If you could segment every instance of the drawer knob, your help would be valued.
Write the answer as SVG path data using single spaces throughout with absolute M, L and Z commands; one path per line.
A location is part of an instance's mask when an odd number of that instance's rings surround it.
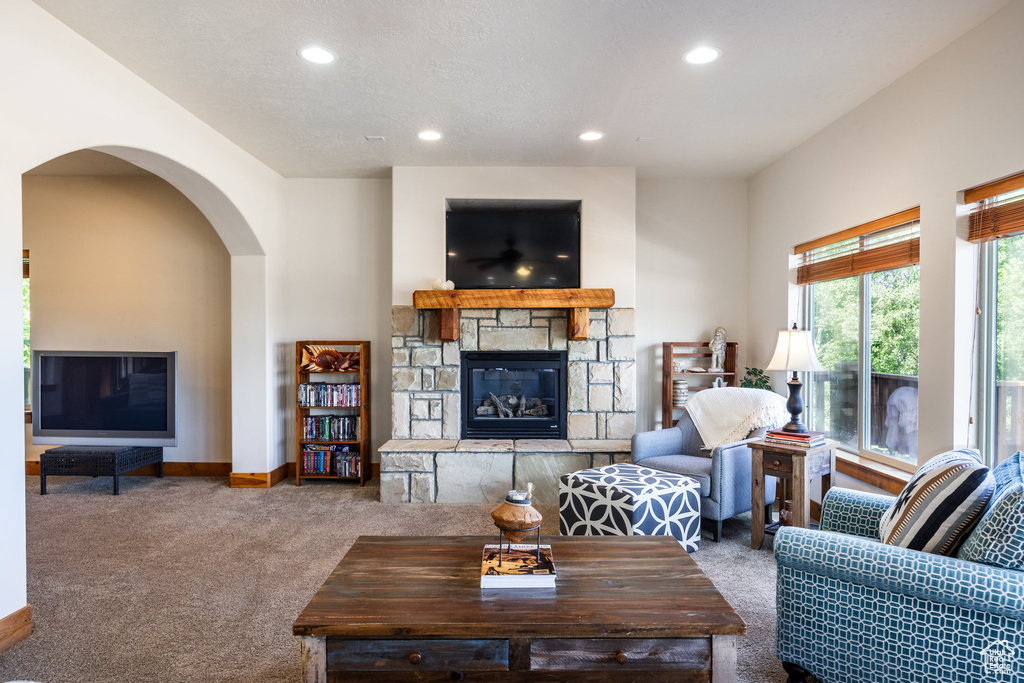
M 780 465 L 780 461 L 778 460 L 774 460 L 773 463 L 774 466 L 778 466 Z
M 615 661 L 620 664 L 625 664 L 629 660 L 628 656 L 626 652 L 620 650 L 620 651 L 616 652 L 615 657 Z
M 418 652 L 412 652 L 409 657 L 410 664 L 419 664 L 422 660 L 421 654 Z

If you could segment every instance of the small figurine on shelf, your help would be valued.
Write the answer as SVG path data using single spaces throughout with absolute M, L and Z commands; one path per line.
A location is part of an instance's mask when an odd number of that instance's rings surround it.
M 723 366 L 725 358 L 726 342 L 726 329 L 720 326 L 715 329 L 713 336 L 708 345 L 712 355 L 712 362 L 711 367 L 708 371 L 714 373 L 721 373 L 725 371 Z
M 354 370 L 358 369 L 359 353 L 340 353 L 336 349 L 326 346 L 309 345 L 303 348 L 301 361 L 302 369 L 313 372 L 324 371 Z

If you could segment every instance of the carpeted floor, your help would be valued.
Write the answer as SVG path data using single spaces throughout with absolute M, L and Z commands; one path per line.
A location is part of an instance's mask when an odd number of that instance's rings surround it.
M 290 479 L 269 490 L 230 489 L 225 479 L 128 477 L 121 480 L 121 496 L 111 496 L 111 478 L 52 477 L 47 482 L 49 496 L 39 496 L 39 477 L 26 477 L 29 593 L 35 630 L 32 636 L 0 656 L 0 681 L 26 679 L 45 682 L 229 682 L 300 681 L 298 640 L 290 634 L 291 624 L 358 535 L 492 535 L 488 505 L 387 505 L 379 503 L 377 486 L 359 487 L 337 482 L 309 482 L 298 488 Z M 705 539 L 695 559 L 746 621 L 748 632 L 738 647 L 739 680 L 749 683 L 782 682 L 786 678 L 774 654 L 775 563 L 768 548 L 755 552 L 749 549 L 750 519 L 747 515 L 727 522 L 721 544 Z M 543 506 L 544 533 L 557 534 L 557 509 Z

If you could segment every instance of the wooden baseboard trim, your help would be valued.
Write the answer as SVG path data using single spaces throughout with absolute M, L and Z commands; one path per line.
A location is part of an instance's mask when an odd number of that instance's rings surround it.
M 231 472 L 231 462 L 165 462 L 163 468 L 164 476 L 173 476 L 228 477 Z M 158 467 L 154 464 L 145 466 L 122 476 L 155 476 Z M 25 461 L 26 476 L 40 476 L 40 461 Z
M 26 638 L 32 633 L 31 605 L 27 604 L 26 606 L 5 617 L 0 620 L 0 653 L 2 653 L 17 643 Z
M 288 470 L 287 463 L 276 468 L 270 472 L 260 473 L 243 473 L 231 472 L 229 478 L 231 488 L 269 488 L 275 485 L 284 479 L 287 475 Z
M 231 462 L 164 462 L 164 476 L 228 477 L 231 488 L 268 488 L 287 478 L 294 478 L 296 471 L 295 462 L 289 462 L 268 473 L 239 473 L 231 472 Z M 156 465 L 148 465 L 122 476 L 156 476 Z M 40 461 L 25 461 L 25 476 L 40 476 Z M 371 477 L 379 477 L 379 463 L 372 463 Z
M 276 468 L 270 472 L 270 486 L 273 486 L 282 481 L 287 477 L 288 471 L 287 463 Z

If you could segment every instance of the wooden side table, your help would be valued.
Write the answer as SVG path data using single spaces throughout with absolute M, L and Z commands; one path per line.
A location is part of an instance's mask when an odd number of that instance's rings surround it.
M 761 441 L 756 441 L 749 444 L 752 454 L 752 519 L 751 548 L 760 550 L 765 534 L 765 475 L 791 480 L 793 491 L 792 499 L 793 509 L 792 526 L 808 528 L 810 520 L 810 499 L 808 485 L 813 478 L 821 477 L 821 492 L 822 498 L 831 486 L 831 475 L 834 470 L 837 444 L 833 442 L 814 448 L 806 449 Z

